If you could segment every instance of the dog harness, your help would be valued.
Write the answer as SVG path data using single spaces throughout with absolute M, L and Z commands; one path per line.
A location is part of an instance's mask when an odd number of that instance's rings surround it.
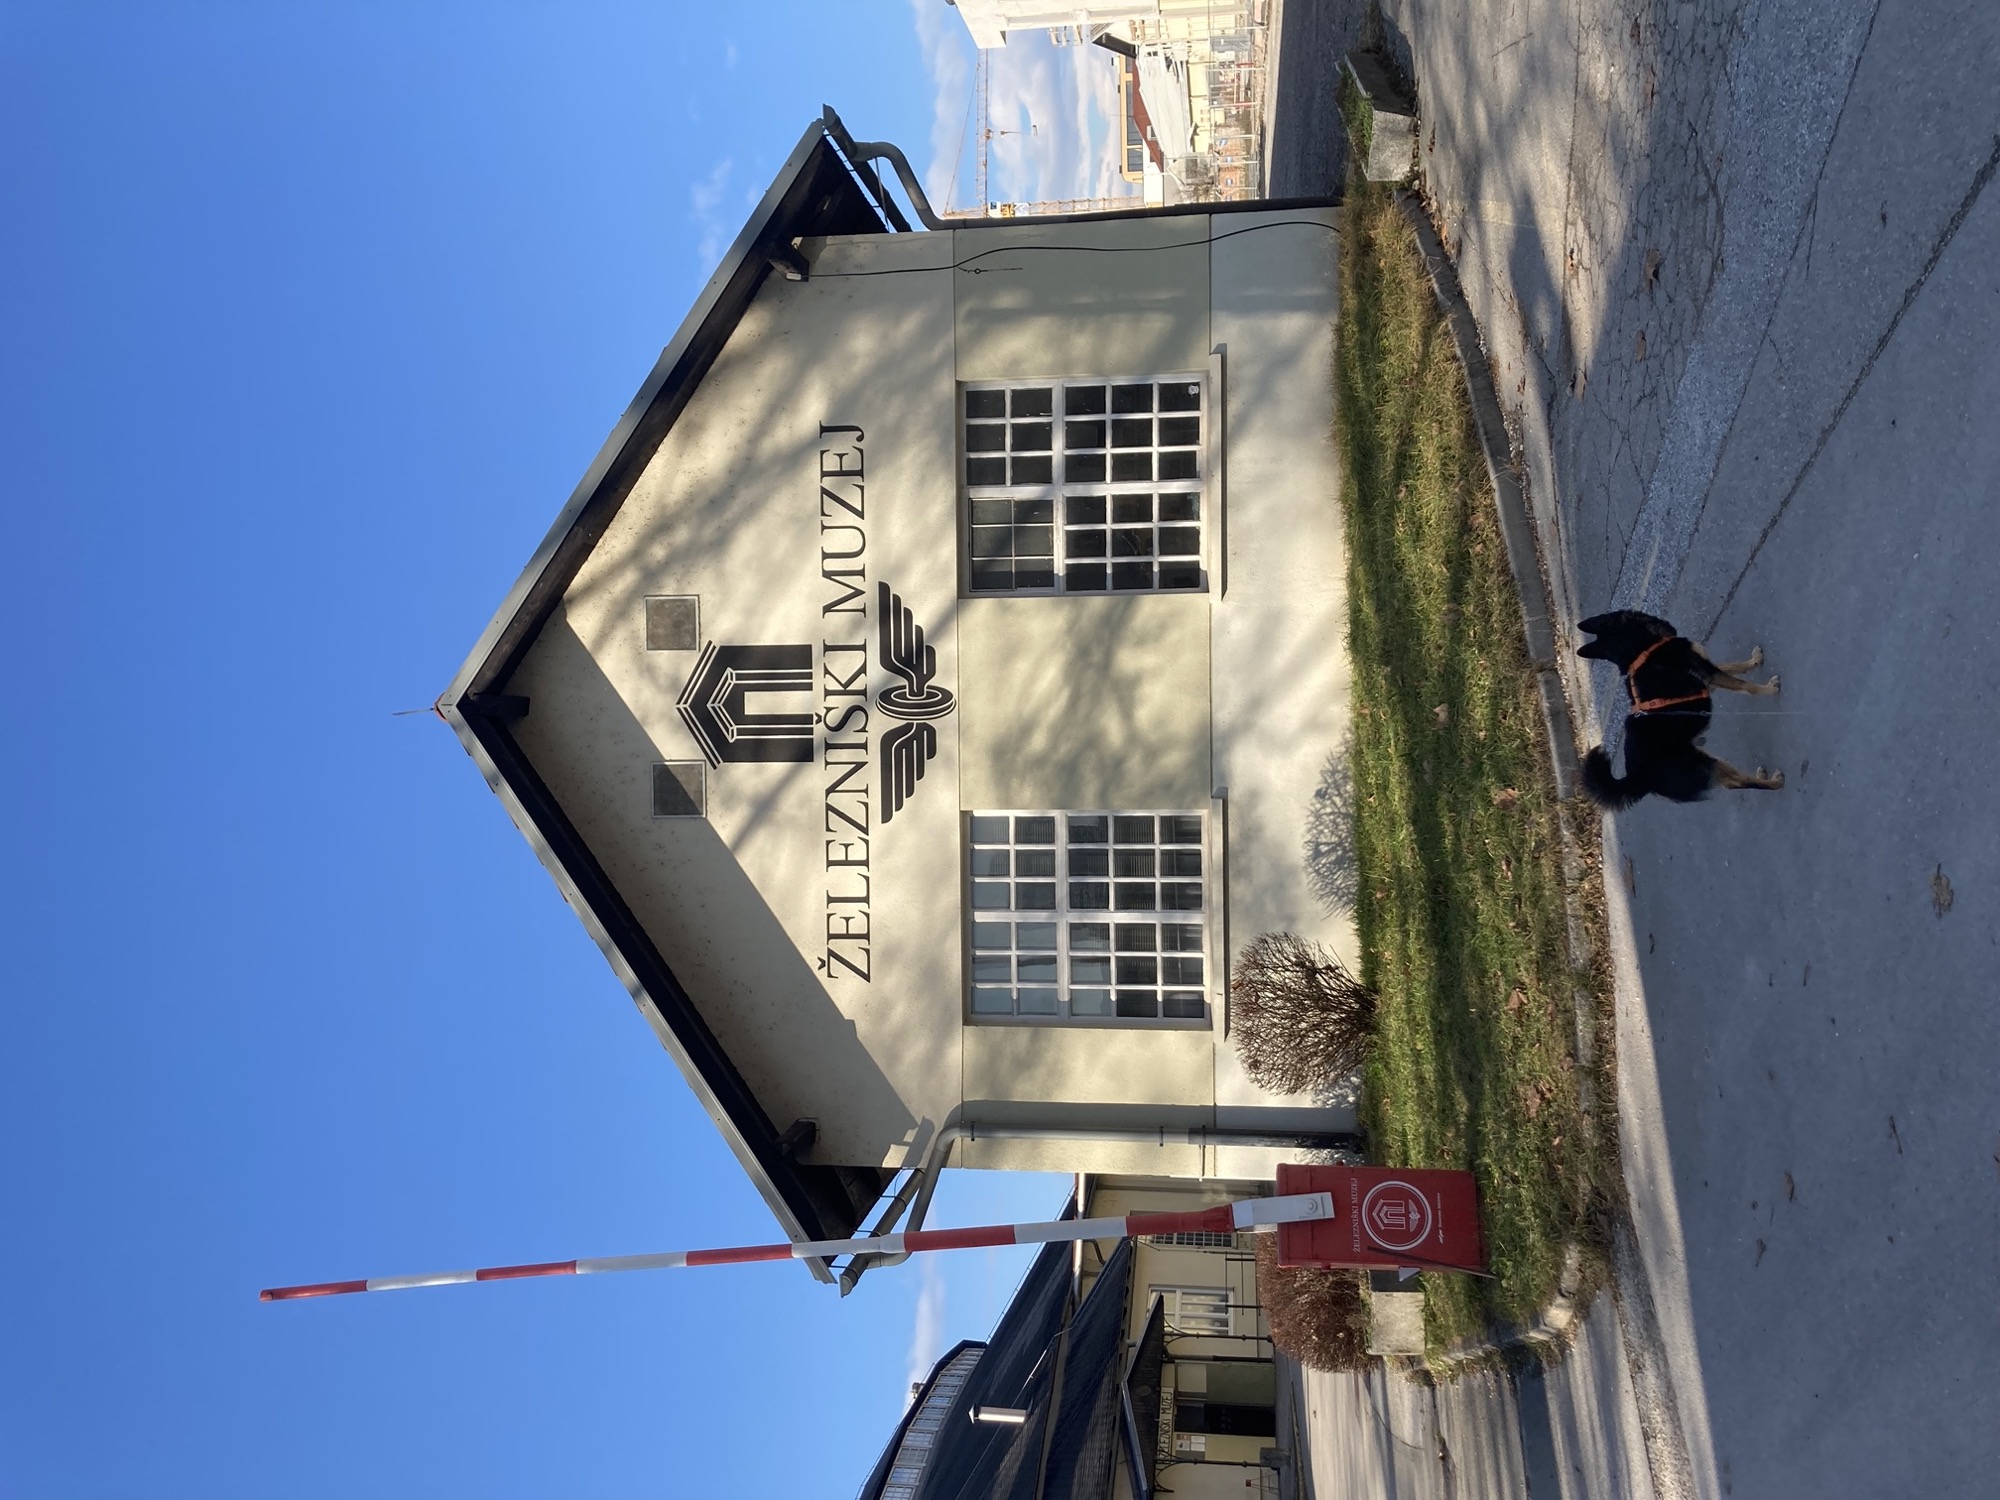
M 1669 641 L 1678 637 L 1658 637 L 1635 658 L 1625 674 L 1626 683 L 1632 703 L 1631 712 L 1635 714 L 1654 712 L 1691 703 L 1707 701 L 1711 696 L 1707 686 L 1692 694 L 1677 697 L 1641 699 L 1637 683 L 1637 674 L 1652 654 Z

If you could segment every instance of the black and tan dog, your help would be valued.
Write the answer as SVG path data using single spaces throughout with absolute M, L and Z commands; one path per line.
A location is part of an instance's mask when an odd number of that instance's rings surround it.
M 1698 644 L 1679 635 L 1670 623 L 1642 612 L 1621 609 L 1583 620 L 1578 628 L 1597 638 L 1578 649 L 1579 657 L 1610 661 L 1622 671 L 1629 702 L 1624 753 L 1626 773 L 1622 779 L 1613 774 L 1610 759 L 1602 745 L 1587 752 L 1581 771 L 1586 792 L 1599 805 L 1614 811 L 1631 805 L 1650 793 L 1685 803 L 1702 799 L 1711 789 L 1781 789 L 1784 784 L 1783 772 L 1747 774 L 1699 749 L 1697 743 L 1710 725 L 1712 687 L 1766 696 L 1780 691 L 1777 676 L 1760 685 L 1735 675 L 1761 665 L 1761 646 L 1742 662 L 1715 664 Z

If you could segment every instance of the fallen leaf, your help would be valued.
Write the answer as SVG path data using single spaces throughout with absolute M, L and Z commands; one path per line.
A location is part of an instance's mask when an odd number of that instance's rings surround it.
M 1524 1005 L 1526 1001 L 1526 995 L 1524 990 L 1517 986 L 1512 991 L 1507 999 L 1506 1006 L 1507 1011 L 1511 1013 L 1518 1012 Z
M 1785 1171 L 1783 1177 L 1788 1202 L 1796 1200 L 1796 1187 L 1792 1175 L 1789 1171 Z
M 1646 358 L 1647 350 L 1647 342 L 1644 330 L 1637 332 L 1635 347 L 1635 361 L 1642 361 Z
M 1532 1121 L 1537 1118 L 1542 1104 L 1541 1095 L 1530 1088 L 1526 1093 L 1523 1100 L 1523 1109 L 1528 1119 Z
M 1494 807 L 1501 810 L 1512 810 L 1518 803 L 1520 794 L 1517 788 L 1509 786 L 1492 793 L 1491 798 Z
M 1955 896 L 1951 882 L 1944 874 L 1939 864 L 1930 880 L 1931 900 L 1935 913 L 1940 919 L 1951 910 L 1955 900 Z
M 1439 704 L 1432 710 L 1437 727 L 1441 728 L 1446 727 L 1449 721 L 1449 709 L 1447 704 Z
M 1649 288 L 1657 285 L 1659 271 L 1663 261 L 1663 256 L 1657 248 L 1649 247 L 1645 255 L 1643 277 Z

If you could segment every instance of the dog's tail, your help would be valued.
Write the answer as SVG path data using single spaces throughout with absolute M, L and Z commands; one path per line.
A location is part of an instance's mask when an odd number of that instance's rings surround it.
M 1582 764 L 1582 778 L 1585 791 L 1592 801 L 1602 808 L 1615 811 L 1631 806 L 1646 795 L 1646 789 L 1630 779 L 1620 779 L 1614 775 L 1610 759 L 1603 747 L 1598 745 L 1587 753 Z

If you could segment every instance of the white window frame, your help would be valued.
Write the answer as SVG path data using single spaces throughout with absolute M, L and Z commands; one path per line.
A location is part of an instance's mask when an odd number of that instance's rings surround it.
M 1175 1333 L 1191 1336 L 1224 1337 L 1233 1333 L 1235 1320 L 1230 1291 L 1227 1287 L 1155 1285 L 1149 1291 L 1163 1301 L 1165 1325 Z
M 958 389 L 955 421 L 959 450 L 961 586 L 966 597 L 1167 595 L 1208 593 L 1215 499 L 1212 488 L 1215 385 L 1204 372 L 963 383 Z M 1025 587 L 979 587 L 979 567 L 994 536 L 983 513 L 1002 503 L 1016 511 L 1012 524 L 1038 529 L 1045 522 L 1029 514 L 1043 507 L 1051 534 L 1049 582 Z M 1046 422 L 1050 429 L 1048 477 L 1031 476 L 1016 483 L 1013 442 L 1022 430 Z M 1015 393 L 1045 392 L 1051 396 L 1048 416 L 972 416 L 971 397 L 998 393 L 1011 414 Z M 1149 583 L 1117 585 L 1119 538 L 1145 535 Z M 1113 423 L 1143 419 L 1152 423 L 1150 444 L 1117 448 Z M 1133 388 L 1151 385 L 1152 411 L 1116 414 L 1117 387 Z M 1068 446 L 1070 423 L 1102 423 L 1105 427 L 1102 447 Z M 1151 478 L 1114 478 L 1118 457 L 1146 459 Z M 1170 435 L 1162 424 L 1190 419 L 1198 424 L 1193 444 L 1160 440 Z M 1075 393 L 1104 391 L 1103 412 L 1071 412 Z M 1081 575 L 1098 566 L 1105 571 L 1103 586 L 1072 586 L 1072 570 Z M 1175 386 L 1193 393 L 1194 408 L 1165 408 Z M 1181 582 L 1163 586 L 1162 548 L 1176 547 L 1165 564 Z M 974 447 L 1003 432 L 1009 447 L 1001 451 Z M 1085 462 L 1102 458 L 1103 477 L 1081 477 Z M 1164 466 L 1185 467 L 1191 460 L 1193 473 L 1159 478 Z M 997 480 L 981 469 L 998 458 L 1007 467 Z M 1103 521 L 1083 518 L 1092 501 L 1102 502 Z M 1124 513 L 1143 502 L 1150 520 Z M 1039 447 L 1021 455 L 1031 461 L 1045 456 Z M 1103 545 L 1102 554 L 1080 550 L 1093 541 Z M 1127 568 L 1138 564 L 1140 553 L 1121 559 Z M 1195 531 L 1192 554 L 1186 550 L 1188 529 Z
M 1218 873 L 1212 844 L 1215 822 L 1205 809 L 1007 809 L 966 813 L 964 831 L 966 1018 L 970 1023 L 1204 1029 L 1213 1024 L 1218 932 L 1212 924 Z M 1118 856 L 1151 850 L 1154 875 L 1118 879 Z M 1106 843 L 1071 842 L 1071 823 L 1105 819 Z M 1053 819 L 1053 843 L 1021 840 L 1022 823 Z M 1160 819 L 1195 820 L 1196 839 L 1166 839 Z M 1152 819 L 1152 842 L 1126 837 L 1117 820 Z M 1130 975 L 1120 986 L 1121 959 L 1135 966 L 1151 960 L 1154 976 L 1150 982 Z M 1130 1010 L 1145 990 L 1155 997 L 1151 1015 Z M 1103 875 L 1075 856 L 1100 854 L 1108 868 Z M 995 842 L 990 820 L 1006 819 L 1006 844 Z M 1007 874 L 994 873 L 998 863 L 980 858 L 1006 851 Z M 1022 854 L 1050 856 L 1023 872 Z M 1025 965 L 1040 960 L 1048 964 L 1049 981 Z M 1186 854 L 1198 854 L 1198 870 L 1190 875 L 1184 867 Z M 1150 950 L 1135 943 L 1146 926 L 1152 929 Z M 1150 883 L 1152 903 L 1140 907 L 1135 900 Z M 1001 948 L 995 928 L 1006 925 L 1009 944 Z M 1104 886 L 1107 905 L 1095 905 L 1098 885 Z M 1088 977 L 1101 961 L 1105 978 Z M 1007 972 L 1004 983 L 996 971 L 1004 958 Z M 1008 1008 L 997 1008 L 1004 989 Z

